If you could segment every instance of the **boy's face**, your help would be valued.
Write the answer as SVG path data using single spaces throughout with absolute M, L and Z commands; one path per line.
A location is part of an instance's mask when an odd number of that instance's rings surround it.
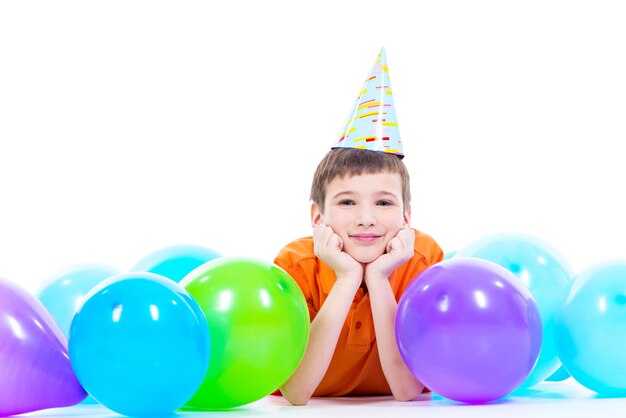
M 400 175 L 396 173 L 381 172 L 376 174 L 367 174 L 352 176 L 337 177 L 327 184 L 323 215 L 314 202 L 312 208 L 312 222 L 313 226 L 323 223 L 331 227 L 343 242 L 343 250 L 357 261 L 363 263 L 370 263 L 386 252 L 387 243 L 406 225 L 410 224 L 410 208 L 403 209 L 402 181 Z

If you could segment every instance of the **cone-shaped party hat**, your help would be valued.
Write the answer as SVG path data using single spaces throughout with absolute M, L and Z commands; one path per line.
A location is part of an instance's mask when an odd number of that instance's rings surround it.
M 395 154 L 401 158 L 404 156 L 398 126 L 392 92 L 389 79 L 389 74 L 384 47 L 382 48 L 356 101 L 353 109 L 349 116 L 338 142 L 331 148 L 349 148 L 364 149 Z

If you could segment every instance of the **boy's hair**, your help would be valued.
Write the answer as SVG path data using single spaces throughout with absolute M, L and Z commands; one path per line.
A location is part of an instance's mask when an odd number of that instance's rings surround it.
M 336 148 L 330 150 L 320 162 L 314 174 L 311 190 L 310 199 L 317 204 L 321 213 L 323 213 L 327 187 L 330 182 L 337 177 L 351 176 L 366 174 L 375 174 L 383 172 L 396 173 L 400 175 L 402 183 L 403 210 L 410 202 L 410 180 L 408 171 L 404 163 L 397 155 L 384 153 L 384 152 L 350 148 Z

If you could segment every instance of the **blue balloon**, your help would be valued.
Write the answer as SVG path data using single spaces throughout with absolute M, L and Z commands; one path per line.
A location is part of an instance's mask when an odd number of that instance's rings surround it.
M 626 259 L 597 264 L 579 273 L 568 288 L 557 313 L 555 323 L 555 335 L 558 352 L 564 365 L 574 379 L 587 388 L 602 394 L 621 396 L 626 396 Z
M 99 284 L 87 294 L 86 299 L 75 315 L 70 328 L 69 353 L 72 366 L 80 383 L 96 400 L 117 413 L 132 416 L 150 416 L 170 414 L 192 397 L 202 382 L 206 373 L 210 356 L 210 341 L 208 324 L 203 313 L 195 301 L 184 288 L 167 278 L 150 273 L 135 272 L 116 275 Z
M 564 366 L 561 366 L 557 371 L 547 378 L 546 377 L 546 381 L 552 381 L 557 382 L 562 381 L 567 379 L 571 376 L 567 370 Z
M 52 274 L 36 293 L 38 298 L 51 314 L 67 338 L 69 334 L 69 330 L 72 319 L 76 311 L 81 305 L 86 294 L 95 286 L 106 279 L 123 272 L 117 268 L 101 264 L 91 263 L 89 264 L 78 264 L 69 266 Z
M 85 295 L 96 285 L 112 276 L 119 274 L 121 270 L 111 266 L 95 263 L 82 263 L 68 266 L 52 274 L 36 293 L 38 298 L 50 313 L 56 321 L 66 338 L 69 336 L 70 325 L 76 311 L 83 303 Z M 95 404 L 93 397 L 87 396 L 81 404 Z
M 139 271 L 155 273 L 166 277 L 176 282 L 180 282 L 188 273 L 203 264 L 214 259 L 221 257 L 219 253 L 205 247 L 194 245 L 174 245 L 157 250 L 149 254 L 137 262 L 129 271 Z
M 529 235 L 517 233 L 501 233 L 485 237 L 458 251 L 454 258 L 469 257 L 485 259 L 498 264 L 518 276 L 530 291 L 538 306 L 542 321 L 543 337 L 541 350 L 537 363 L 528 378 L 521 384 L 521 388 L 529 387 L 544 380 L 555 372 L 561 365 L 556 349 L 554 338 L 554 318 L 562 296 L 570 281 L 573 274 L 568 262 L 550 245 L 544 241 Z

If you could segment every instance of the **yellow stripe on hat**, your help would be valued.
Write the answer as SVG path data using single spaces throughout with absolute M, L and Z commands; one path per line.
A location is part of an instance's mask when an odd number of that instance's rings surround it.
M 388 71 L 388 66 L 386 65 L 384 65 L 381 67 L 382 71 Z
M 386 93 L 388 95 L 392 95 L 392 91 L 390 90 L 386 90 L 385 94 Z
M 380 113 L 378 112 L 368 112 L 370 113 L 366 113 L 362 115 L 358 115 L 357 118 L 363 118 L 375 115 L 377 115 Z
M 398 125 L 398 123 L 396 122 L 383 122 L 382 126 L 395 127 L 393 126 L 397 127 Z
M 354 125 L 351 129 L 346 132 L 343 132 L 340 136 L 340 138 L 344 139 L 347 136 L 355 131 L 356 131 L 357 127 L 355 126 Z

